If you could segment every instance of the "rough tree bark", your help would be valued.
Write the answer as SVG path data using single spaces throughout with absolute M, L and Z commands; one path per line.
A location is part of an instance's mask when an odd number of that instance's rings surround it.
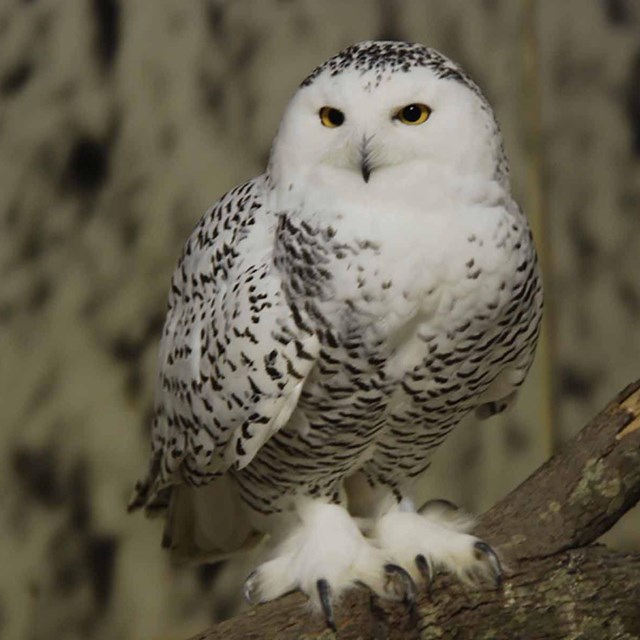
M 405 607 L 371 600 L 365 590 L 353 590 L 336 607 L 339 640 L 367 639 L 512 639 L 545 640 L 572 638 L 583 640 L 640 639 L 640 554 L 624 554 L 593 543 L 640 499 L 640 380 L 627 387 L 571 441 L 510 494 L 480 518 L 475 532 L 496 547 L 505 564 L 506 578 L 502 589 L 465 587 L 445 575 L 436 578 L 430 592 L 422 595 L 418 604 L 419 622 L 411 624 Z M 309 609 L 302 594 L 292 594 L 228 620 L 197 636 L 194 640 L 225 640 L 265 638 L 318 640 L 335 637 Z

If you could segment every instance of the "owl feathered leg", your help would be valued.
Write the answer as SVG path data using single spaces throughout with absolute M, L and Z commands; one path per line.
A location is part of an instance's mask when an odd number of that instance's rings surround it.
M 390 557 L 392 561 L 405 569 L 414 580 L 429 583 L 434 572 L 440 569 L 456 574 L 463 582 L 475 584 L 488 579 L 498 588 L 502 583 L 502 567 L 497 553 L 484 541 L 469 533 L 474 521 L 454 505 L 445 501 L 430 501 L 419 510 L 406 498 L 394 505 L 378 518 L 370 533 L 372 541 Z
M 384 551 L 377 548 L 363 535 L 355 521 L 342 506 L 305 498 L 297 504 L 297 522 L 288 532 L 280 536 L 282 540 L 275 548 L 270 559 L 263 563 L 250 575 L 245 584 L 245 595 L 250 602 L 263 602 L 271 600 L 294 590 L 300 590 L 307 594 L 315 607 L 323 611 L 329 627 L 334 628 L 333 602 L 349 587 L 358 584 L 363 584 L 382 597 L 397 600 L 406 600 L 410 607 L 414 599 L 415 584 L 404 568 L 394 565 Z
M 474 525 L 472 517 L 447 500 L 431 500 L 418 509 L 408 497 L 402 497 L 398 489 L 374 480 L 376 474 L 361 471 L 346 479 L 345 487 L 350 513 L 355 516 L 364 535 L 394 563 L 404 568 L 415 581 L 429 585 L 435 571 L 442 570 L 454 573 L 465 583 L 478 583 L 487 579 L 500 587 L 502 580 L 502 567 L 497 553 L 484 541 L 469 533 Z

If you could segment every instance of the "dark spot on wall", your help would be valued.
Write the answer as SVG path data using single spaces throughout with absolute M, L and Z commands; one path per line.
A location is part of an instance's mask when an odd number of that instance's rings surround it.
M 237 600 L 233 594 L 227 589 L 222 594 L 217 593 L 212 611 L 214 620 L 225 620 L 233 616 L 237 608 Z M 199 566 L 197 572 L 198 582 L 203 592 L 208 592 L 212 587 L 218 578 L 222 569 L 226 565 L 226 561 L 222 561 Z
M 118 360 L 124 363 L 136 364 L 140 359 L 148 346 L 158 341 L 164 322 L 164 312 L 158 312 L 149 317 L 144 327 L 140 336 L 135 337 L 124 335 L 117 336 L 111 343 L 110 348 L 112 355 Z
M 59 375 L 56 368 L 51 368 L 48 372 L 44 373 L 42 379 L 35 385 L 30 398 L 28 415 L 33 415 L 38 409 L 44 405 L 51 399 L 56 388 L 59 379 Z
M 65 175 L 65 182 L 72 187 L 84 192 L 97 190 L 103 185 L 108 175 L 109 168 L 108 145 L 90 137 L 82 137 L 76 141 L 69 154 Z
M 116 57 L 120 36 L 120 7 L 117 0 L 92 0 L 92 4 L 96 25 L 96 45 L 97 53 L 101 63 L 105 69 L 111 68 Z
M 623 25 L 629 22 L 629 10 L 627 4 L 627 0 L 603 0 L 604 7 L 606 16 L 611 23 L 615 25 Z
M 119 230 L 123 248 L 128 249 L 132 248 L 139 236 L 140 232 L 140 224 L 136 219 L 130 216 L 127 216 L 120 220 L 119 225 Z
M 53 288 L 51 282 L 46 277 L 41 277 L 37 281 L 30 294 L 27 301 L 27 310 L 32 313 L 37 313 L 44 307 L 51 297 Z
M 640 158 L 640 51 L 639 49 L 632 64 L 628 82 L 627 93 L 627 111 L 630 129 L 631 129 L 631 148 L 634 155 Z
M 622 281 L 617 283 L 616 288 L 618 296 L 623 306 L 632 317 L 636 318 L 640 316 L 640 294 L 632 283 L 628 281 Z
M 88 474 L 86 463 L 80 461 L 75 464 L 69 475 L 66 485 L 66 492 L 70 505 L 70 522 L 74 529 L 78 531 L 83 531 L 88 529 L 91 518 L 91 510 L 89 493 Z
M 245 37 L 233 58 L 232 66 L 240 72 L 246 72 L 246 70 L 258 53 L 260 42 L 258 35 L 254 34 Z
M 525 430 L 518 423 L 511 419 L 505 424 L 505 440 L 508 450 L 514 453 L 524 453 L 528 450 L 530 443 Z
M 146 408 L 142 413 L 143 417 L 141 422 L 141 426 L 142 432 L 143 437 L 151 437 L 151 429 L 155 413 L 154 408 L 151 402 L 149 402 L 146 407 Z
M 125 389 L 127 398 L 131 401 L 136 401 L 142 395 L 144 378 L 139 367 L 135 366 L 129 370 L 126 376 Z
M 25 87 L 32 75 L 33 71 L 33 66 L 31 62 L 26 61 L 22 61 L 10 70 L 8 72 L 0 81 L 0 96 L 8 97 L 18 92 Z
M 62 499 L 62 487 L 57 473 L 55 455 L 51 449 L 45 448 L 39 450 L 20 446 L 13 451 L 11 457 L 11 466 L 20 486 L 36 501 L 49 507 L 60 505 Z
M 145 347 L 146 346 L 143 340 L 137 340 L 127 336 L 123 335 L 115 338 L 111 344 L 111 354 L 119 361 L 125 363 L 137 363 L 141 357 Z
M 214 114 L 219 115 L 224 111 L 225 95 L 224 85 L 219 81 L 203 76 L 200 81 L 204 98 L 204 102 L 206 107 L 211 110 Z
M 34 17 L 34 22 L 35 24 L 32 36 L 35 42 L 39 42 L 47 39 L 50 35 L 54 12 L 50 11 L 48 12 L 42 12 Z
M 93 534 L 87 542 L 86 555 L 88 568 L 92 586 L 96 601 L 101 608 L 105 608 L 108 606 L 113 587 L 114 567 L 118 545 L 116 538 L 111 535 L 97 535 Z
M 474 466 L 479 461 L 480 457 L 480 450 L 476 447 L 467 447 L 464 451 L 461 458 L 466 469 L 467 464 L 470 467 Z
M 214 36 L 220 40 L 225 39 L 224 16 L 224 10 L 223 3 L 219 1 L 214 1 L 206 4 L 205 6 L 206 10 L 207 24 Z
M 595 374 L 591 374 L 581 370 L 569 364 L 561 368 L 559 372 L 559 379 L 560 395 L 569 398 L 579 400 L 587 400 L 593 393 L 597 382 L 598 376 Z
M 43 236 L 40 228 L 35 225 L 26 232 L 18 255 L 18 262 L 30 262 L 35 261 L 41 256 L 44 251 L 45 245 Z
M 578 268 L 583 279 L 588 278 L 592 271 L 597 256 L 598 248 L 591 232 L 586 226 L 582 211 L 575 210 L 569 215 L 568 222 L 568 236 L 572 242 L 578 261 Z
M 197 579 L 200 586 L 203 591 L 208 591 L 212 586 L 221 569 L 226 563 L 222 561 L 223 562 L 218 562 L 199 565 L 196 572 Z
M 86 297 L 81 306 L 80 311 L 81 317 L 83 321 L 88 321 L 94 318 L 103 310 L 109 299 L 102 288 L 97 286 L 88 292 Z
M 81 586 L 83 579 L 83 573 L 81 563 L 75 558 L 69 558 L 62 561 L 58 561 L 54 568 L 53 579 L 56 590 L 63 594 L 67 594 L 73 592 Z
M 147 321 L 145 331 L 146 340 L 156 342 L 158 341 L 165 321 L 165 314 L 164 310 L 152 314 Z

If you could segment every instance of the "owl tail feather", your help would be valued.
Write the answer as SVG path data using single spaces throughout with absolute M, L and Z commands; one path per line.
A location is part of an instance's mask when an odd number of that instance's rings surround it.
M 146 477 L 137 482 L 128 505 L 129 512 L 143 508 L 147 517 L 164 516 L 166 520 L 162 543 L 163 547 L 169 549 L 176 560 L 211 561 L 221 560 L 254 547 L 262 540 L 264 535 L 251 527 L 232 479 L 228 476 L 222 475 L 204 486 L 196 487 L 181 483 L 175 485 L 162 476 L 159 456 L 152 459 Z
M 168 510 L 171 491 L 171 486 L 161 486 L 161 474 L 160 470 L 161 466 L 160 456 L 155 456 L 151 459 L 147 475 L 136 483 L 127 507 L 127 511 L 132 512 L 144 507 L 145 513 L 148 517 L 152 517 L 163 514 Z
M 244 512 L 232 481 L 228 476 L 223 475 L 209 484 L 201 487 L 193 487 L 182 484 L 171 487 L 171 493 L 163 541 L 163 547 L 170 549 L 174 559 L 184 561 L 215 561 L 224 559 L 254 547 L 261 541 L 263 535 L 252 528 Z

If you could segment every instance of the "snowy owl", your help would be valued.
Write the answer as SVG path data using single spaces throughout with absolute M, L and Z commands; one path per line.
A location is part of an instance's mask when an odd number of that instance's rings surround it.
M 149 472 L 137 485 L 130 507 L 166 514 L 165 544 L 178 555 L 206 559 L 225 557 L 263 542 L 269 553 L 246 580 L 245 593 L 253 602 L 268 601 L 297 588 L 308 595 L 335 629 L 332 603 L 349 585 L 364 584 L 379 596 L 412 601 L 417 585 L 438 570 L 453 572 L 464 580 L 502 577 L 498 556 L 487 543 L 470 534 L 470 521 L 442 500 L 416 508 L 411 487 L 429 466 L 431 454 L 469 411 L 482 418 L 503 410 L 513 399 L 532 362 L 542 314 L 541 282 L 530 227 L 510 192 L 507 163 L 496 118 L 479 88 L 460 67 L 432 48 L 401 42 L 364 42 L 346 48 L 313 71 L 301 84 L 284 113 L 265 173 L 229 191 L 204 215 L 186 244 L 173 277 L 160 349 Z

